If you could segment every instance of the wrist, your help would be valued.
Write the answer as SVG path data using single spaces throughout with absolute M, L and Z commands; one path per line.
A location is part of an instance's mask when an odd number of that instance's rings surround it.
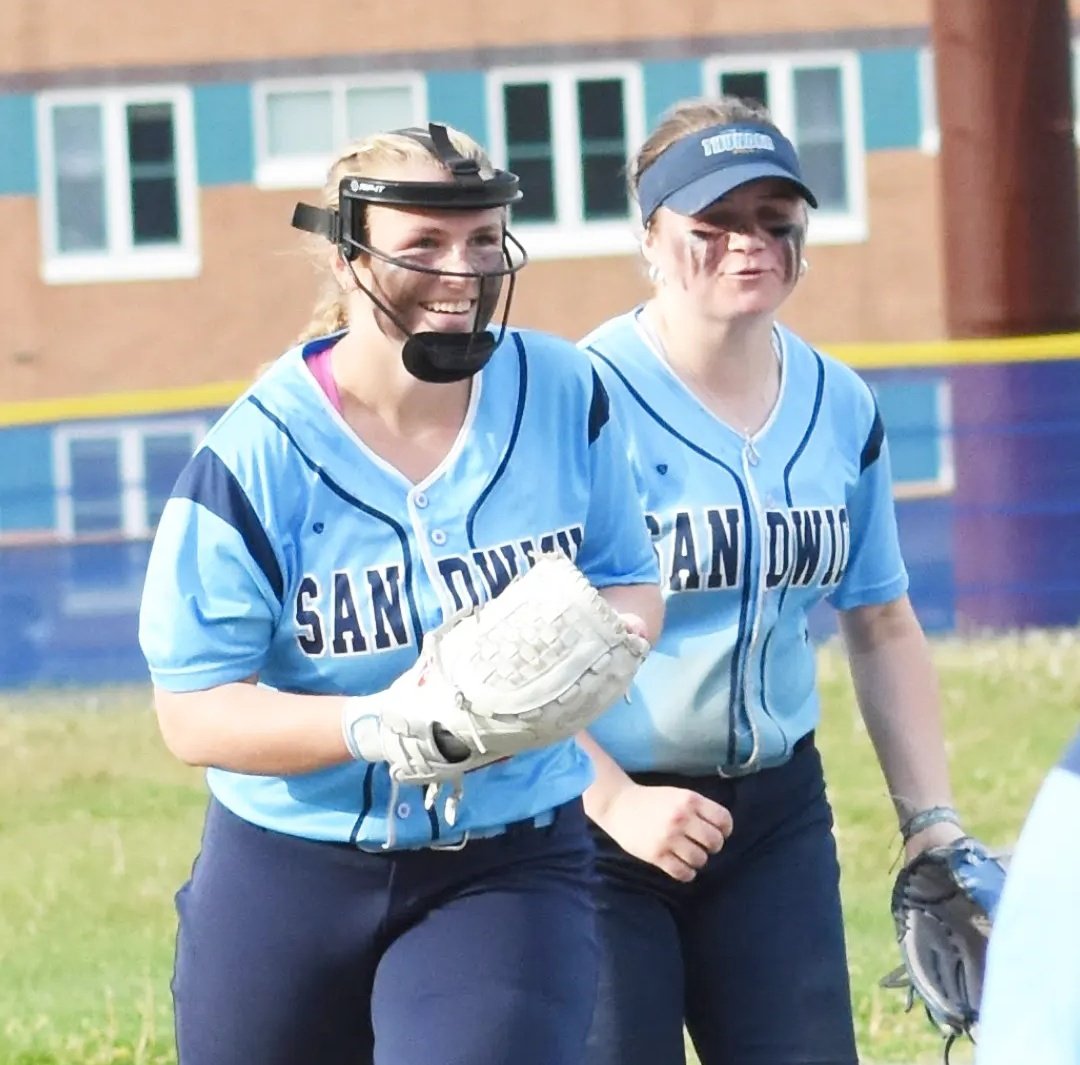
M 916 836 L 923 835 L 927 830 L 939 825 L 950 825 L 959 828 L 960 824 L 960 818 L 955 808 L 950 805 L 940 804 L 921 809 L 910 816 L 900 824 L 900 831 L 902 839 L 905 845 Z
M 905 820 L 900 827 L 905 858 L 908 862 L 922 852 L 931 848 L 950 844 L 966 835 L 956 810 L 951 805 L 937 805 L 920 810 Z
M 966 836 L 966 832 L 960 825 L 950 822 L 939 822 L 910 837 L 904 844 L 905 859 L 909 861 L 924 851 L 937 847 L 947 846 Z
M 590 820 L 606 831 L 612 812 L 620 797 L 636 786 L 629 776 L 622 774 L 620 778 L 615 776 L 606 779 L 599 776 L 584 792 L 583 801 L 586 814 Z

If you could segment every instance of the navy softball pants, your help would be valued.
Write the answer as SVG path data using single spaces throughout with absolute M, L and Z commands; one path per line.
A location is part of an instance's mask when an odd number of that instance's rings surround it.
M 677 882 L 656 868 L 626 854 L 605 834 L 597 829 L 601 971 L 597 1009 L 589 1041 L 588 1065 L 679 1065 L 684 1062 L 683 1019 L 702 1065 L 851 1065 L 856 1061 L 846 955 L 839 894 L 839 871 L 819 752 L 808 737 L 785 765 L 738 779 L 633 773 L 640 783 L 691 788 L 731 809 L 735 829 L 726 844 L 689 885 Z
M 561 808 L 551 826 L 516 825 L 500 836 L 473 841 L 460 851 L 362 852 L 351 846 L 308 841 L 255 827 L 212 800 L 192 877 L 177 895 L 179 922 L 173 988 L 179 1065 L 580 1065 L 594 1003 L 597 972 L 593 849 L 579 801 Z

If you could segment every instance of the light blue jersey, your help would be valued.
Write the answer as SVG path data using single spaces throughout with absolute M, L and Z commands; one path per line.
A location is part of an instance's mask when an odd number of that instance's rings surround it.
M 620 435 L 608 416 L 608 396 L 596 375 L 574 346 L 544 334 L 510 330 L 485 369 L 475 377 L 464 428 L 442 464 L 416 485 L 365 446 L 334 409 L 302 360 L 335 343 L 335 335 L 286 352 L 216 424 L 181 477 L 163 514 L 149 563 L 139 634 L 155 685 L 176 692 L 201 690 L 257 675 L 261 684 L 288 692 L 363 695 L 384 689 L 416 660 L 423 634 L 463 607 L 494 596 L 541 551 L 559 550 L 572 557 L 596 586 L 656 582 L 656 567 Z M 255 824 L 291 834 L 377 847 L 387 843 L 389 815 L 398 848 L 445 844 L 545 813 L 579 795 L 592 779 L 591 763 L 572 740 L 469 773 L 453 829 L 438 810 L 425 811 L 420 787 L 401 788 L 392 810 L 387 765 L 355 763 L 285 778 L 208 770 L 209 788 L 226 807 Z
M 1058 767 L 1047 775 L 1023 827 L 1012 858 L 991 935 L 977 1041 L 976 1065 L 1080 1065 L 1080 841 L 1076 832 L 1080 816 L 1080 735 L 1076 737 Z
M 591 729 L 597 739 L 625 769 L 695 773 L 744 771 L 785 761 L 795 741 L 815 727 L 819 714 L 813 650 L 808 638 L 807 611 L 824 597 L 839 609 L 889 602 L 907 591 L 907 575 L 899 550 L 886 442 L 874 399 L 867 385 L 849 368 L 814 351 L 790 331 L 777 326 L 774 335 L 781 363 L 780 395 L 768 423 L 750 438 L 734 430 L 708 411 L 667 365 L 635 311 L 606 322 L 581 342 L 607 386 L 615 416 L 625 434 L 659 562 L 667 612 L 662 636 L 637 677 L 630 706 L 615 706 Z

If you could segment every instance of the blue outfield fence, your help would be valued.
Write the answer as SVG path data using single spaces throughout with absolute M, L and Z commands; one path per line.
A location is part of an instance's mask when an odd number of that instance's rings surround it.
M 911 598 L 928 632 L 995 630 L 1032 626 L 1072 626 L 1080 623 L 1080 337 L 1067 337 L 1055 349 L 1051 338 L 1006 341 L 853 348 L 845 354 L 874 388 L 890 442 L 901 541 L 911 577 Z M 157 393 L 29 405 L 0 404 L 0 689 L 142 681 L 147 673 L 137 644 L 137 614 L 153 529 L 177 475 L 195 445 L 240 387 L 223 385 L 201 390 L 199 408 L 179 410 L 181 394 Z M 812 632 L 819 639 L 835 631 L 835 617 L 824 607 L 813 617 Z
M 137 643 L 137 615 L 150 541 L 136 541 L 0 547 L 0 690 L 29 686 L 94 685 L 147 680 L 146 666 Z

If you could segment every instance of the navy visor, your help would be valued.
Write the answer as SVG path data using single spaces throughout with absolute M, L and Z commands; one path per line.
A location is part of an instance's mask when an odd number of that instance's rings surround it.
M 816 198 L 803 179 L 797 154 L 792 144 L 773 127 L 756 124 L 739 123 L 718 125 L 685 136 L 663 151 L 641 176 L 638 191 L 642 222 L 646 225 L 660 205 L 684 215 L 695 215 L 737 187 L 762 178 L 778 178 L 791 182 L 811 207 L 818 207 Z

